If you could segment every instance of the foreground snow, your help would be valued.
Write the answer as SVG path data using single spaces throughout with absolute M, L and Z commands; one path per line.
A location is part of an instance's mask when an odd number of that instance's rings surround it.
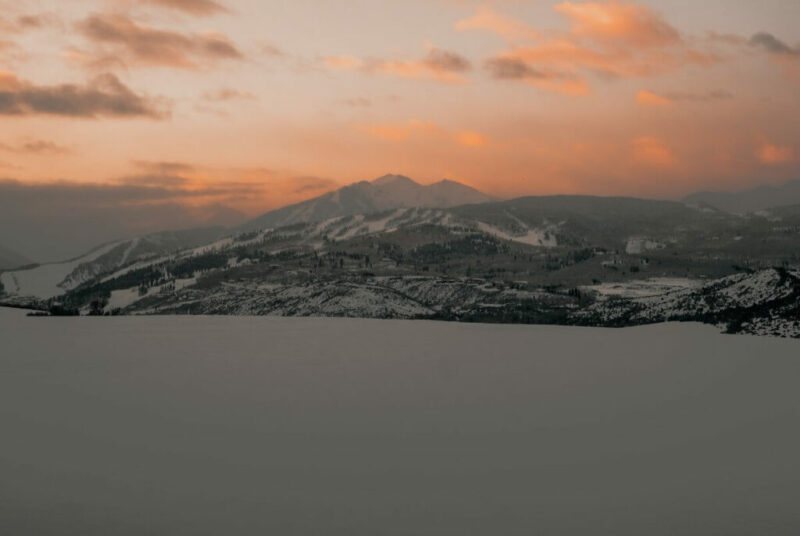
M 376 534 L 629 535 L 795 534 L 800 526 L 800 465 L 796 462 L 800 441 L 799 342 L 790 340 L 718 335 L 713 325 L 670 324 L 620 330 L 579 328 L 311 318 L 199 317 L 27 318 L 20 311 L 0 309 L 0 527 L 9 534 L 63 535 Z

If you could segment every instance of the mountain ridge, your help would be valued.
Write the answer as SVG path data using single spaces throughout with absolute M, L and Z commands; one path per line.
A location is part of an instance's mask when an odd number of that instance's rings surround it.
M 423 185 L 403 175 L 388 174 L 371 181 L 362 181 L 347 185 L 339 189 L 305 201 L 270 211 L 249 221 L 238 228 L 241 232 L 249 232 L 267 228 L 275 228 L 300 223 L 309 223 L 339 217 L 373 213 L 400 208 L 447 208 L 455 206 L 493 201 L 493 197 L 456 181 L 445 179 L 429 185 Z
M 783 206 L 800 204 L 800 179 L 788 181 L 779 185 L 765 185 L 739 191 L 705 191 L 697 192 L 683 198 L 683 202 L 699 206 L 707 206 L 730 213 L 752 213 Z

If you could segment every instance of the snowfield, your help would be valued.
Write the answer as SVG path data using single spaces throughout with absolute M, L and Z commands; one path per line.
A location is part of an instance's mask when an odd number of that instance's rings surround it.
M 595 292 L 604 297 L 609 296 L 617 296 L 625 298 L 637 298 L 655 296 L 666 294 L 671 292 L 696 289 L 702 285 L 701 281 L 692 279 L 682 278 L 652 278 L 644 280 L 636 280 L 618 283 L 604 283 L 583 287 L 581 289 Z
M 134 317 L 26 318 L 23 311 L 0 308 L 0 525 L 3 533 L 44 536 L 279 535 L 578 535 L 794 535 L 800 528 L 800 427 L 796 426 L 800 415 L 800 341 L 719 334 L 713 325 L 665 324 L 619 330 L 587 328 L 314 318 L 246 317 Z
M 664 249 L 666 245 L 661 243 L 644 238 L 631 238 L 627 241 L 626 248 L 626 253 L 631 254 L 641 254 L 653 250 Z
M 76 286 L 83 281 L 76 281 L 67 286 L 62 285 L 66 278 L 81 265 L 95 260 L 115 248 L 120 243 L 112 243 L 101 247 L 81 257 L 68 261 L 57 263 L 43 264 L 31 269 L 11 271 L 0 274 L 0 281 L 8 293 L 23 296 L 30 296 L 45 299 L 60 295 L 67 290 Z
M 551 228 L 543 229 L 530 229 L 517 219 L 515 220 L 519 225 L 523 226 L 524 231 L 518 234 L 512 234 L 485 223 L 481 222 L 476 223 L 478 230 L 501 239 L 536 246 L 540 246 L 548 248 L 552 248 L 558 245 L 557 240 Z

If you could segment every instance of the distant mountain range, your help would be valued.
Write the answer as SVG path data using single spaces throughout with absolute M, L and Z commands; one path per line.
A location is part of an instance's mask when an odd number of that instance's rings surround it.
M 244 231 L 281 227 L 299 223 L 306 223 L 359 214 L 369 214 L 397 208 L 442 208 L 493 201 L 494 198 L 463 184 L 446 179 L 430 185 L 422 185 L 405 176 L 389 174 L 370 182 L 362 181 L 312 199 L 269 212 L 246 223 L 240 229 Z
M 735 214 L 704 201 L 689 203 L 617 197 L 567 196 L 525 197 L 500 202 L 472 188 L 448 180 L 424 187 L 404 176 L 388 175 L 371 182 L 361 182 L 311 200 L 267 213 L 238 229 L 211 228 L 179 233 L 162 233 L 104 245 L 77 259 L 0 272 L 2 302 L 63 312 L 102 314 L 191 314 L 344 316 L 619 326 L 671 320 L 703 321 L 723 326 L 730 331 L 800 337 L 800 204 L 772 208 L 764 212 Z
M 763 186 L 738 192 L 718 191 L 708 191 L 700 192 L 687 196 L 683 201 L 688 204 L 711 207 L 731 213 L 743 214 L 761 211 L 776 207 L 800 204 L 800 180 L 794 180 L 779 186 Z

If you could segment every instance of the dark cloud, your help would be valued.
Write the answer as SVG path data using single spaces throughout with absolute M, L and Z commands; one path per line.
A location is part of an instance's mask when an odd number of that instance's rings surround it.
M 515 80 L 531 78 L 543 79 L 548 77 L 544 73 L 533 68 L 520 59 L 512 57 L 496 57 L 486 60 L 485 67 L 492 77 L 498 79 L 506 79 Z
M 706 36 L 709 42 L 733 46 L 741 46 L 749 44 L 747 38 L 737 34 L 725 33 L 721 33 L 710 31 Z
M 100 50 L 99 57 L 118 57 L 127 63 L 185 68 L 198 68 L 200 63 L 242 59 L 243 55 L 227 37 L 221 34 L 184 34 L 177 32 L 157 29 L 139 24 L 126 16 L 117 14 L 93 14 L 79 24 L 80 31 L 95 44 L 114 48 L 115 52 L 111 54 Z
M 61 26 L 62 22 L 60 18 L 52 13 L 41 13 L 37 14 L 27 14 L 8 19 L 0 18 L 0 30 L 10 33 L 22 33 L 28 31 L 41 29 L 52 26 Z
M 62 22 L 57 16 L 51 13 L 41 13 L 34 15 L 24 15 L 20 16 L 16 19 L 17 27 L 21 30 L 33 30 L 45 28 L 51 26 L 61 26 Z
M 777 54 L 795 56 L 800 56 L 800 48 L 793 48 L 788 45 L 771 34 L 766 32 L 761 32 L 754 35 L 750 40 L 750 45 L 760 47 L 770 53 Z
M 250 183 L 235 182 L 231 183 L 218 183 L 212 186 L 194 185 L 186 177 L 148 174 L 124 177 L 108 183 L 80 183 L 64 181 L 48 183 L 25 183 L 13 180 L 0 180 L 3 192 L 17 192 L 19 196 L 23 194 L 45 203 L 53 202 L 59 203 L 62 198 L 66 204 L 82 204 L 89 202 L 105 205 L 130 205 L 155 203 L 174 202 L 196 198 L 238 198 L 244 195 L 252 195 L 262 191 L 263 186 Z
M 285 54 L 281 49 L 271 44 L 267 43 L 261 45 L 260 49 L 262 53 L 268 56 L 284 56 Z
M 217 36 L 207 36 L 198 38 L 198 43 L 200 50 L 210 57 L 226 59 L 241 59 L 242 55 L 234 45 L 223 36 L 219 35 Z
M 717 90 L 704 93 L 680 92 L 669 92 L 662 95 L 670 100 L 678 102 L 709 102 L 727 100 L 734 98 L 733 94 L 724 90 Z
M 41 261 L 59 260 L 80 254 L 104 242 L 169 229 L 178 229 L 214 224 L 234 224 L 242 222 L 245 216 L 229 207 L 235 200 L 263 195 L 263 185 L 250 183 L 217 183 L 211 186 L 187 182 L 185 178 L 165 175 L 148 174 L 128 177 L 109 184 L 88 184 L 65 182 L 30 184 L 12 180 L 0 180 L 0 242 L 31 258 Z
M 589 88 L 583 79 L 573 74 L 550 69 L 541 69 L 532 65 L 520 57 L 510 54 L 488 58 L 484 63 L 484 68 L 492 78 L 499 80 L 518 81 L 548 90 L 570 95 L 584 95 L 589 92 Z
M 247 199 L 263 191 L 263 185 L 245 182 L 218 182 L 213 185 L 199 184 L 186 176 L 151 173 L 125 176 L 108 186 L 115 193 L 125 191 L 125 203 L 183 201 L 201 198 L 208 199 L 212 198 L 226 201 Z
M 123 178 L 119 180 L 121 184 L 129 186 L 140 186 L 150 188 L 161 188 L 168 189 L 181 188 L 189 183 L 189 179 L 180 175 L 158 174 L 146 174 L 144 175 L 134 175 Z M 164 190 L 159 193 L 165 193 Z
M 429 68 L 435 71 L 463 73 L 471 70 L 472 66 L 470 61 L 457 53 L 434 48 L 429 53 L 424 62 Z
M 43 26 L 44 22 L 41 17 L 28 15 L 29 16 L 20 16 L 17 20 L 20 27 L 25 28 L 39 28 Z
M 390 59 L 375 57 L 359 58 L 351 55 L 325 56 L 321 58 L 327 68 L 336 70 L 357 71 L 367 74 L 381 74 L 409 78 L 431 78 L 444 83 L 461 83 L 465 81 L 463 74 L 473 68 L 469 60 L 457 53 L 436 48 L 432 48 L 424 58 L 418 59 Z
M 166 175 L 178 175 L 191 173 L 195 171 L 195 167 L 191 164 L 180 162 L 156 161 L 135 160 L 131 163 L 137 168 L 147 173 Z
M 0 143 L 0 151 L 12 152 L 22 154 L 66 154 L 72 152 L 69 148 L 62 146 L 50 141 L 42 140 L 31 140 L 16 144 Z
M 196 16 L 207 16 L 230 11 L 222 4 L 213 0 L 144 0 L 146 3 L 177 10 Z
M 330 190 L 339 187 L 339 184 L 331 179 L 313 176 L 299 176 L 291 178 L 291 182 L 298 185 L 292 191 L 293 194 L 305 194 Z
M 54 86 L 38 86 L 9 74 L 0 74 L 0 115 L 33 115 L 37 114 L 92 118 L 99 116 L 114 117 L 139 117 L 164 118 L 165 112 L 155 101 L 135 93 L 121 82 L 115 75 L 107 73 L 97 77 L 85 86 L 66 84 Z
M 253 101 L 259 99 L 255 94 L 231 88 L 223 88 L 219 90 L 206 92 L 203 95 L 203 99 L 212 102 L 222 102 L 236 100 L 248 100 Z

